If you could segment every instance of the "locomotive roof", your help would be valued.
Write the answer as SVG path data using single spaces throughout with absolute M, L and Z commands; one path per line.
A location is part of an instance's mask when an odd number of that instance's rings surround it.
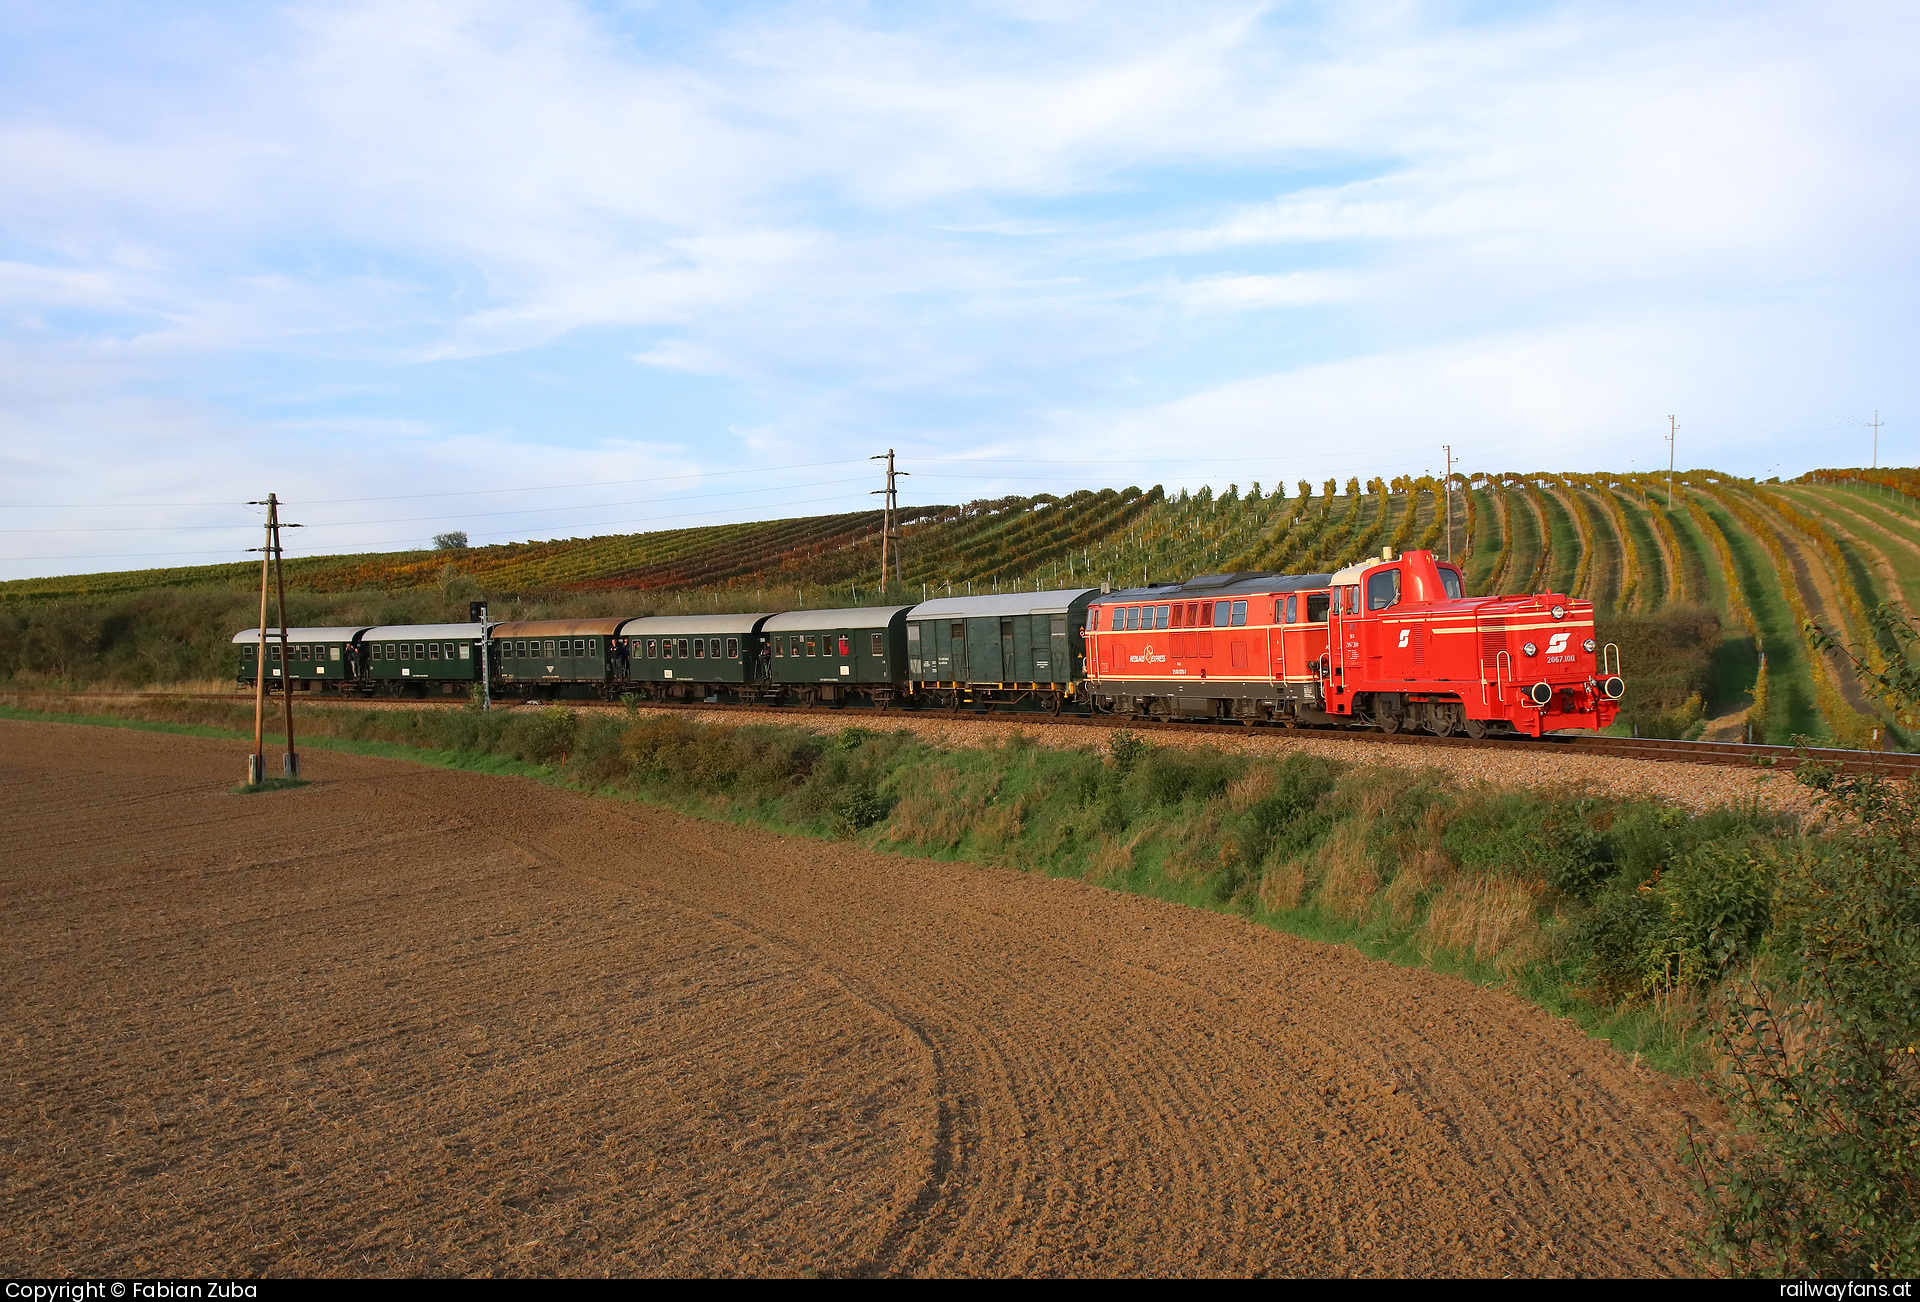
M 642 617 L 625 620 L 618 629 L 619 635 L 628 637 L 654 635 L 750 635 L 758 630 L 761 622 L 771 617 L 769 612 Z
M 1115 591 L 1098 599 L 1098 604 L 1127 604 L 1200 597 L 1211 598 L 1241 594 L 1258 594 L 1327 588 L 1333 576 L 1326 574 L 1285 575 L 1255 572 L 1240 573 L 1202 576 L 1179 583 L 1158 584 L 1140 588 Z
M 602 617 L 589 619 L 512 621 L 492 625 L 493 636 L 497 638 L 522 637 L 572 636 L 578 634 L 607 636 L 615 634 L 626 617 Z
M 828 628 L 881 628 L 890 624 L 900 613 L 911 610 L 913 606 L 900 605 L 886 607 L 846 608 L 784 612 L 768 618 L 761 631 L 768 632 Z
M 288 642 L 350 642 L 364 631 L 364 626 L 347 626 L 343 627 L 317 627 L 287 628 L 286 635 Z M 237 633 L 232 639 L 233 644 L 256 644 L 259 640 L 260 629 L 250 628 Z M 267 631 L 268 638 L 275 641 L 279 639 L 281 629 L 270 627 Z
M 409 626 L 381 626 L 368 629 L 362 634 L 362 641 L 406 640 L 415 638 L 428 639 L 478 639 L 481 635 L 483 626 L 478 623 L 462 623 Z
M 953 617 L 959 618 L 1022 615 L 1050 615 L 1067 613 L 1074 604 L 1083 598 L 1100 596 L 1096 588 L 990 594 L 977 596 L 936 598 L 912 607 L 909 619 Z

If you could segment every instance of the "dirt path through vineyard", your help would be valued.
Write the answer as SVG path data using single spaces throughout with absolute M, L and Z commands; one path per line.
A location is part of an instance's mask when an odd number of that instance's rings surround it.
M 782 838 L 508 780 L 310 751 L 308 789 L 249 798 L 229 794 L 242 749 L 230 742 L 8 721 L 0 724 L 0 830 L 11 849 L 0 882 L 10 940 L 0 960 L 10 1046 L 0 1184 L 0 1256 L 11 1274 L 933 1273 L 1654 1274 L 1686 1269 L 1675 1232 L 1694 1213 L 1672 1153 L 1681 1092 L 1517 999 L 1211 915 L 1009 870 L 881 856 L 842 844 Z

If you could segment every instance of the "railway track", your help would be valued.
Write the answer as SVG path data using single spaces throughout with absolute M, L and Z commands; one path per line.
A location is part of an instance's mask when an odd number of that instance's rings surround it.
M 1539 740 L 1523 737 L 1441 737 L 1408 733 L 1386 734 L 1370 729 L 1295 728 L 1276 723 L 1247 721 L 1168 721 L 976 709 L 911 711 L 921 717 L 964 719 L 971 722 L 1002 721 L 1028 727 L 1130 728 L 1148 737 L 1157 732 L 1222 733 L 1231 730 L 1349 740 L 1356 743 L 1468 749 L 1538 747 L 1590 756 L 1729 767 L 1760 767 L 1791 771 L 1806 762 L 1830 763 L 1849 773 L 1875 773 L 1904 779 L 1920 775 L 1920 754 L 1738 743 L 1552 734 Z M 765 717 L 901 717 L 901 711 L 876 711 L 869 707 L 774 705 L 763 703 L 647 702 L 647 708 L 730 712 Z M 465 705 L 465 700 L 348 697 L 328 695 L 306 703 L 451 708 Z M 152 698 L 152 693 L 89 693 L 65 698 L 71 700 Z M 252 698 L 231 693 L 190 693 L 184 699 L 233 702 Z M 578 708 L 622 708 L 618 702 L 595 700 L 561 701 Z

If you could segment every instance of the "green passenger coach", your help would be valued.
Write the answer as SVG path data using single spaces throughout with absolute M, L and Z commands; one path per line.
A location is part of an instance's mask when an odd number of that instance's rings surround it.
M 625 675 L 625 659 L 617 633 L 624 620 L 616 617 L 573 620 L 510 621 L 491 627 L 494 682 L 505 695 L 534 696 L 556 695 L 569 687 L 604 696 L 615 690 Z
M 366 659 L 365 690 L 404 695 L 462 695 L 481 677 L 478 648 L 483 629 L 479 623 L 374 627 L 362 633 L 359 644 Z
M 716 698 L 723 693 L 749 699 L 757 694 L 765 675 L 761 671 L 764 636 L 760 629 L 770 615 L 765 612 L 690 616 L 652 616 L 626 620 L 620 625 L 619 636 L 625 643 L 628 682 L 641 695 L 669 699 Z
M 914 691 L 957 710 L 963 702 L 992 705 L 1032 702 L 1057 713 L 1083 676 L 1085 648 L 1085 610 L 1098 588 L 933 599 L 912 608 L 906 625 L 909 678 Z
M 815 700 L 838 701 L 862 694 L 881 706 L 903 693 L 907 676 L 907 616 L 911 606 L 798 611 L 771 616 L 761 628 L 767 644 L 764 675 L 775 691 L 798 695 L 804 704 Z
M 267 661 L 270 685 L 285 682 L 295 683 L 299 691 L 336 690 L 358 681 L 357 641 L 365 629 L 361 627 L 287 628 L 286 632 L 286 656 L 283 662 L 280 629 L 267 629 Z M 231 641 L 238 649 L 238 683 L 252 687 L 257 680 L 260 631 L 256 627 L 238 632 Z

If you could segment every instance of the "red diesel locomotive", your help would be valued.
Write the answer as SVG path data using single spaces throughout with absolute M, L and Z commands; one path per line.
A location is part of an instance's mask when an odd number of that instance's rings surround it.
M 1166 718 L 1233 718 L 1303 724 L 1375 725 L 1387 732 L 1419 728 L 1438 736 L 1507 733 L 1536 737 L 1557 730 L 1607 728 L 1624 690 L 1615 646 L 1597 649 L 1592 604 L 1555 594 L 1468 598 L 1460 568 L 1420 549 L 1357 564 L 1331 575 L 1225 574 L 1102 595 L 1088 606 L 1085 691 L 1097 713 Z

